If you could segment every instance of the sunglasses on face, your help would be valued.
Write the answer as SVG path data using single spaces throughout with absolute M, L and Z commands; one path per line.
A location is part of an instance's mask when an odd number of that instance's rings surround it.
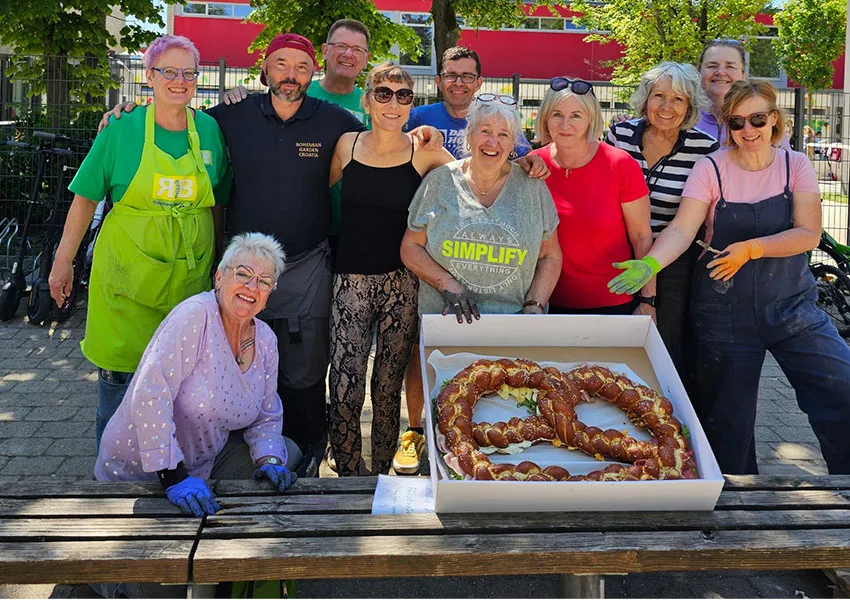
M 551 79 L 550 84 L 550 88 L 554 91 L 560 91 L 569 88 L 574 94 L 583 95 L 593 91 L 593 87 L 590 83 L 580 79 L 571 80 L 564 77 L 556 77 Z
M 501 94 L 485 93 L 481 94 L 477 97 L 477 101 L 485 103 L 497 101 L 509 106 L 513 106 L 517 104 L 517 100 L 513 96 Z
M 399 105 L 409 105 L 413 102 L 414 96 L 413 90 L 406 88 L 395 90 L 385 86 L 375 87 L 372 93 L 374 99 L 379 103 L 389 103 L 394 95 L 395 96 Z
M 256 277 L 258 289 L 263 292 L 268 292 L 276 287 L 276 282 L 273 276 L 269 275 L 264 275 L 256 273 L 248 267 L 242 265 L 235 267 L 225 267 L 234 271 L 234 279 L 241 285 L 248 286 Z
M 169 67 L 163 68 L 153 68 L 152 70 L 160 73 L 166 80 L 174 80 L 179 74 L 186 81 L 193 81 L 198 78 L 199 73 L 197 70 L 189 68 L 187 69 Z
M 769 116 L 774 111 L 770 111 L 764 112 L 753 113 L 745 117 L 741 116 L 731 116 L 727 118 L 727 124 L 732 131 L 737 131 L 742 130 L 745 126 L 745 122 L 749 122 L 752 127 L 757 128 L 761 128 L 767 125 Z

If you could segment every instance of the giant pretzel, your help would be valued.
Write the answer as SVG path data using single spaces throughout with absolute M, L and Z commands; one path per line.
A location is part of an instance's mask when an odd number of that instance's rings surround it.
M 452 463 L 462 472 L 478 480 L 600 480 L 605 481 L 696 478 L 696 466 L 679 422 L 674 416 L 671 403 L 648 387 L 636 383 L 601 366 L 585 365 L 564 373 L 553 367 L 544 368 L 532 361 L 501 359 L 496 361 L 481 359 L 469 365 L 444 385 L 437 398 L 437 421 Z M 481 447 L 507 448 L 510 444 L 544 442 L 582 451 L 599 459 L 608 458 L 631 464 L 627 466 L 617 464 L 583 475 L 571 475 L 566 469 L 556 466 L 542 468 L 529 460 L 516 464 L 494 464 Z M 472 419 L 473 408 L 482 396 L 495 392 L 508 392 L 518 395 L 522 388 L 536 389 L 537 415 L 522 419 L 515 417 L 506 422 L 474 423 Z M 648 429 L 654 436 L 651 442 L 639 441 L 620 431 L 611 429 L 604 431 L 580 422 L 574 407 L 591 396 L 599 396 L 624 410 L 632 423 Z

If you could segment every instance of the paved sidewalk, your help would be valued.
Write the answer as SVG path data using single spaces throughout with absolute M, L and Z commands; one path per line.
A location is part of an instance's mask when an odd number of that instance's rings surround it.
M 54 328 L 37 328 L 26 323 L 23 317 L 0 325 L 0 484 L 44 477 L 51 482 L 92 478 L 94 458 L 94 418 L 97 401 L 96 371 L 83 356 L 78 345 L 83 334 L 85 308 L 83 304 L 66 323 Z M 756 435 L 761 473 L 783 475 L 827 473 L 816 439 L 804 415 L 798 410 L 792 389 L 772 357 L 768 356 L 762 373 Z M 606 592 L 609 597 L 794 597 L 798 591 L 809 597 L 832 597 L 825 578 L 818 570 L 813 572 L 720 574 L 644 575 L 608 579 Z M 551 597 L 556 591 L 556 578 L 507 577 L 500 580 L 436 578 L 418 579 L 415 583 L 401 579 L 338 582 L 312 581 L 299 582 L 300 597 L 397 597 L 401 595 L 428 597 Z M 53 586 L 0 586 L 0 597 L 47 597 Z M 364 450 L 368 451 L 368 437 L 371 412 L 368 401 L 364 413 Z M 335 476 L 323 465 L 322 476 Z M 402 418 L 404 428 L 408 417 L 403 409 Z

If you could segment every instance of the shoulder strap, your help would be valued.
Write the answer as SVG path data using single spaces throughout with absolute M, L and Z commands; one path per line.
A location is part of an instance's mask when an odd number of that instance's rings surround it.
M 720 174 L 718 166 L 715 161 L 713 157 L 707 155 L 707 157 L 713 166 L 718 180 L 718 185 L 720 194 L 719 203 L 725 204 L 725 199 L 723 194 L 722 183 Z
M 790 186 L 790 153 L 786 148 L 785 150 L 786 177 L 785 187 L 785 191 L 786 195 L 791 195 Z
M 354 153 L 355 147 L 360 135 L 364 131 L 358 131 L 356 135 L 355 139 L 352 145 L 350 161 L 354 159 Z
M 408 134 L 408 136 L 411 142 L 411 152 L 409 161 L 412 161 L 414 156 L 415 150 L 415 141 L 412 135 Z

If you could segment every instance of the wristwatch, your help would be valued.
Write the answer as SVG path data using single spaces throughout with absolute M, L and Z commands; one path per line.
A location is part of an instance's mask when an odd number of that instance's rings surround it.
M 647 304 L 652 307 L 656 307 L 656 296 L 644 296 L 638 295 L 638 302 L 643 304 Z
M 267 457 L 261 458 L 259 462 L 259 466 L 270 465 L 280 465 L 282 464 L 281 460 L 277 457 L 273 456 L 269 456 Z

